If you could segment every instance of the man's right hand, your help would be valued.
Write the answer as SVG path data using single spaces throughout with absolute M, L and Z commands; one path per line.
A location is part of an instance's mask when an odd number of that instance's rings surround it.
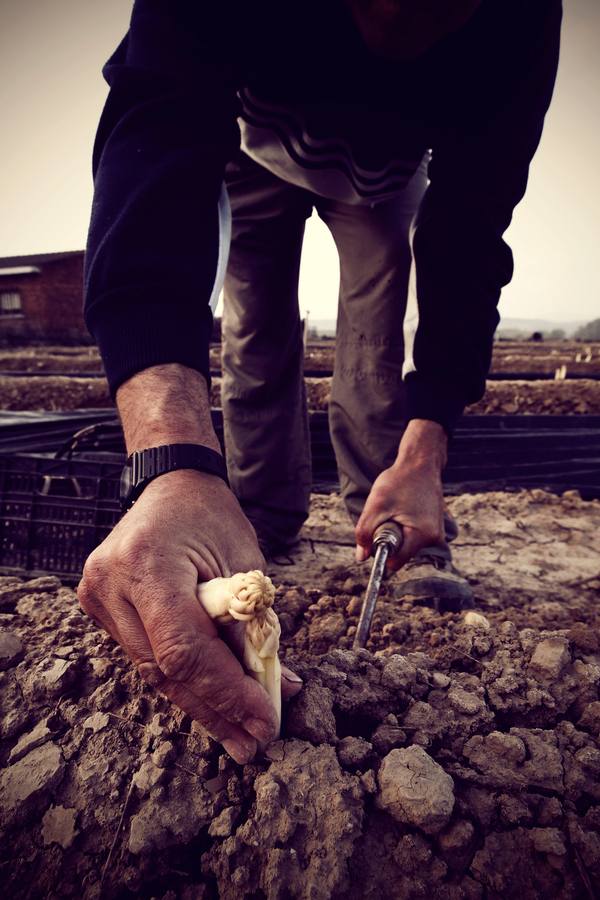
M 231 491 L 219 477 L 186 469 L 161 475 L 146 487 L 139 499 L 87 561 L 77 593 L 83 609 L 119 642 L 137 667 L 140 675 L 206 728 L 237 762 L 246 763 L 256 754 L 257 743 L 271 740 L 276 733 L 275 711 L 264 689 L 244 671 L 238 659 L 218 636 L 216 627 L 197 600 L 197 584 L 217 576 L 264 567 L 253 530 Z
M 265 567 L 256 536 L 233 493 L 219 477 L 191 470 L 179 470 L 164 474 L 152 481 L 107 538 L 88 558 L 79 588 L 80 605 L 122 645 L 142 675 L 208 731 L 239 762 L 247 762 L 256 752 L 257 744 L 269 741 L 276 733 L 276 713 L 265 690 L 245 672 L 231 649 L 220 639 L 215 626 L 197 599 L 197 584 L 215 577 Z M 196 443 L 220 452 L 220 446 L 213 428 L 207 384 L 200 372 L 175 362 L 143 369 L 121 385 L 116 396 L 128 453 L 161 444 Z M 282 692 L 284 699 L 298 692 L 302 681 L 282 666 Z

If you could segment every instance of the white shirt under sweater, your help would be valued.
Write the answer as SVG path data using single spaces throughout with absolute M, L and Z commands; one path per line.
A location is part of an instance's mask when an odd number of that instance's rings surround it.
M 361 167 L 354 155 L 350 142 L 342 136 L 344 129 L 332 123 L 333 138 L 318 138 L 309 132 L 306 111 L 299 107 L 284 107 L 262 99 L 245 86 L 238 94 L 242 107 L 242 114 L 238 119 L 241 135 L 241 147 L 248 156 L 283 180 L 327 198 L 350 204 L 373 204 L 391 198 L 404 190 L 423 158 L 423 149 L 409 150 L 402 156 L 393 156 L 379 169 Z M 389 120 L 361 109 L 361 117 L 374 142 L 384 146 L 389 142 Z M 343 111 L 336 111 L 342 119 Z

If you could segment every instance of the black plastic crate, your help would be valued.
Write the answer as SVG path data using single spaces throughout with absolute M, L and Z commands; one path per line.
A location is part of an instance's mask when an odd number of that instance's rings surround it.
M 124 459 L 122 454 L 95 452 L 61 459 L 46 453 L 0 454 L 0 569 L 4 572 L 29 575 L 56 574 L 63 580 L 73 582 L 79 579 L 87 556 L 108 534 L 120 516 L 119 495 L 119 481 Z

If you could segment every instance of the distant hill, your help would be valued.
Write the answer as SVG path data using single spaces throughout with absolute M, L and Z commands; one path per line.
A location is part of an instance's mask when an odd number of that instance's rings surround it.
M 335 335 L 336 329 L 336 319 L 314 319 L 309 317 L 309 329 L 315 329 L 319 335 L 328 336 Z
M 541 320 L 543 319 L 526 319 L 502 317 L 497 330 L 497 334 L 515 333 L 517 335 L 522 334 L 528 336 L 535 331 L 541 332 L 546 334 L 552 331 L 559 329 L 563 330 L 568 338 L 583 324 L 585 324 L 585 320 L 571 321 Z
M 586 320 L 570 321 L 566 322 L 562 321 L 535 319 L 526 319 L 502 317 L 496 333 L 503 336 L 528 337 L 536 330 L 546 334 L 557 329 L 562 329 L 569 338 L 577 328 L 584 324 Z M 334 319 L 317 319 L 309 318 L 309 327 L 316 330 L 319 335 L 330 336 L 335 335 L 336 323 Z

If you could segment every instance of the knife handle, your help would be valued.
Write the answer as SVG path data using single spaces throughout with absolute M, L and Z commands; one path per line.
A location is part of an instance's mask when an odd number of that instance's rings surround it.
M 404 542 L 404 537 L 402 527 L 393 520 L 384 523 L 377 528 L 374 534 L 373 541 L 373 553 L 376 552 L 377 548 L 383 544 L 387 544 L 389 555 L 394 556 L 399 552 Z

